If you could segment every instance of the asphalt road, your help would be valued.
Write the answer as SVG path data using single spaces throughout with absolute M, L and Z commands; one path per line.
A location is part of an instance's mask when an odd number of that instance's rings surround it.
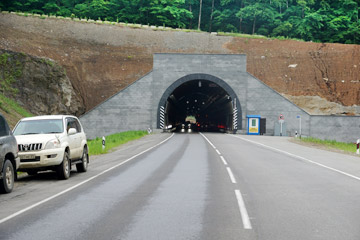
M 125 145 L 112 153 L 91 159 L 88 172 L 79 174 L 74 170 L 69 180 L 58 181 L 54 173 L 48 172 L 20 178 L 11 194 L 0 195 L 0 239 L 185 239 L 262 239 L 266 240 L 343 239 L 356 240 L 360 239 L 360 158 L 306 147 L 290 142 L 288 138 L 216 134 L 155 134 Z

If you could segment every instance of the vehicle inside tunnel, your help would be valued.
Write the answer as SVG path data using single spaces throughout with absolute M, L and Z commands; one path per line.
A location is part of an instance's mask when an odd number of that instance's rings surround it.
M 233 131 L 233 100 L 227 91 L 225 90 L 216 83 L 206 80 L 192 80 L 182 84 L 172 91 L 168 98 L 164 107 L 165 115 L 164 124 L 164 128 L 172 131 L 185 132 L 201 131 L 206 132 L 226 132 Z

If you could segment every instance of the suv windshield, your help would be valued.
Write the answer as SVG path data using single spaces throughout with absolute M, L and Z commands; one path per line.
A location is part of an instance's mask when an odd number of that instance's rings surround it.
M 38 134 L 45 134 L 62 133 L 64 129 L 63 127 L 63 123 L 62 119 L 53 119 L 49 120 L 45 119 L 46 120 L 31 120 L 23 121 L 19 122 L 19 123 L 14 130 L 14 136 L 19 135 Z

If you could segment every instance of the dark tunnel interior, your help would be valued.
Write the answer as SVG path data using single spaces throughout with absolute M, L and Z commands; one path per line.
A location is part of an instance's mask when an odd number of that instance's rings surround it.
M 224 132 L 232 130 L 233 111 L 232 108 L 232 100 L 228 93 L 220 86 L 213 82 L 205 80 L 193 80 L 182 84 L 171 93 L 167 100 L 165 111 L 166 121 L 166 128 L 181 132 L 205 131 L 208 132 Z

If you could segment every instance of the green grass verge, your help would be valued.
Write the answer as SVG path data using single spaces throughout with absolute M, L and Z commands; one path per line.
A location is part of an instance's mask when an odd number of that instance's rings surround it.
M 107 153 L 112 149 L 128 142 L 134 140 L 138 139 L 148 134 L 147 131 L 126 131 L 128 132 L 123 132 L 106 136 L 106 146 L 104 150 L 102 148 L 102 138 L 97 138 L 92 140 L 88 140 L 89 151 L 89 155 L 98 155 Z
M 14 111 L 24 117 L 31 117 L 32 115 L 32 114 L 28 112 L 17 104 L 15 101 L 6 97 L 2 94 L 0 92 L 0 108 L 5 112 L 9 114 L 10 114 Z
M 308 143 L 312 143 L 315 144 L 329 148 L 341 150 L 346 152 L 355 153 L 356 153 L 356 144 L 352 143 L 338 142 L 334 140 L 323 140 L 315 138 L 309 137 L 304 137 L 306 138 L 301 138 L 301 140 L 300 141 Z
M 260 35 L 253 35 L 249 34 L 235 33 L 221 32 L 217 32 L 217 35 L 220 36 L 226 36 L 239 37 L 243 38 L 258 39 L 268 39 L 268 37 Z

